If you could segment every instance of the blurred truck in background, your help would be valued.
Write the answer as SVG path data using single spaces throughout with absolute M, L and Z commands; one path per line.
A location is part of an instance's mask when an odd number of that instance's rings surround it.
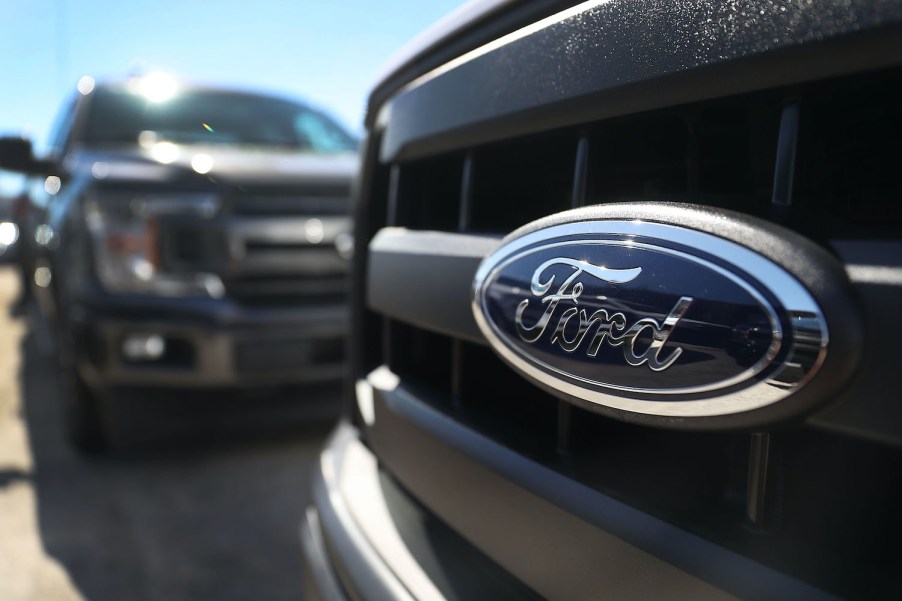
M 36 159 L 29 139 L 0 138 L 0 168 L 31 174 L 26 215 L 19 224 L 22 239 L 20 263 L 44 317 L 51 326 L 59 360 L 68 434 L 74 445 L 85 452 L 106 449 L 108 434 L 103 414 L 107 402 L 127 402 L 130 392 L 190 396 L 201 390 L 216 393 L 290 385 L 339 384 L 344 370 L 344 340 L 347 321 L 346 274 L 352 243 L 349 213 L 351 179 L 357 168 L 356 139 L 324 113 L 294 101 L 256 93 L 184 85 L 161 73 L 103 84 L 86 77 L 58 117 L 47 157 Z

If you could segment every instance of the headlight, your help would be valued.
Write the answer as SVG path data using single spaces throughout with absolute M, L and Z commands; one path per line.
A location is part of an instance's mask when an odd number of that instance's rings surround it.
M 0 222 L 0 246 L 11 246 L 17 241 L 19 234 L 18 226 L 14 223 L 10 222 Z
M 160 257 L 160 221 L 171 216 L 200 219 L 210 218 L 218 211 L 219 203 L 215 196 L 207 194 L 149 194 L 104 192 L 93 194 L 85 204 L 85 219 L 93 241 L 96 273 L 103 287 L 112 293 L 134 293 L 167 296 L 200 296 L 221 297 L 224 293 L 223 283 L 217 275 L 209 273 L 168 272 Z

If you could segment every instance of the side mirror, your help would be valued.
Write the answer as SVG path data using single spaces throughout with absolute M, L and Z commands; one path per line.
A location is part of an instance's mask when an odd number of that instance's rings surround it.
M 39 160 L 34 157 L 32 143 L 29 139 L 23 137 L 5 136 L 0 138 L 0 169 L 32 175 L 49 174 L 57 170 L 57 165 L 53 161 Z

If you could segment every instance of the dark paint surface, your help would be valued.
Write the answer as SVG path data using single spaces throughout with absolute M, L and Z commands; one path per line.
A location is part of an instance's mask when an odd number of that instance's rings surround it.
M 488 52 L 477 51 L 452 68 L 428 75 L 390 100 L 392 110 L 382 149 L 382 160 L 391 159 L 412 143 L 478 124 L 484 130 L 487 122 L 556 103 L 604 93 L 628 86 L 785 50 L 899 26 L 902 16 L 902 1 L 832 0 L 810 2 L 746 1 L 713 2 L 704 0 L 680 2 L 617 0 L 579 9 L 542 28 L 516 36 Z M 747 89 L 760 89 L 778 84 L 774 68 L 750 69 L 741 80 Z M 643 94 L 630 94 L 630 112 L 661 106 L 657 88 L 648 88 Z M 699 82 L 699 96 L 709 89 L 714 97 L 737 92 L 717 88 L 728 84 L 719 77 Z M 865 52 L 868 66 L 875 69 L 877 61 L 892 62 L 897 45 L 890 43 L 879 56 L 871 50 Z M 844 61 L 851 61 L 853 52 L 840 52 L 826 69 L 843 69 Z M 812 72 L 809 60 L 805 71 L 794 69 L 790 80 L 795 84 Z

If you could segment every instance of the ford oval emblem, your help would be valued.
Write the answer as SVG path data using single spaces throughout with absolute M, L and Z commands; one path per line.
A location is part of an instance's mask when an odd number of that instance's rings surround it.
M 510 239 L 482 262 L 475 277 L 473 311 L 479 328 L 498 354 L 534 382 L 565 398 L 635 414 L 685 418 L 729 415 L 763 408 L 790 395 L 809 381 L 827 356 L 828 331 L 822 311 L 808 290 L 788 271 L 765 256 L 741 244 L 713 234 L 673 224 L 631 220 L 592 220 L 548 225 Z

